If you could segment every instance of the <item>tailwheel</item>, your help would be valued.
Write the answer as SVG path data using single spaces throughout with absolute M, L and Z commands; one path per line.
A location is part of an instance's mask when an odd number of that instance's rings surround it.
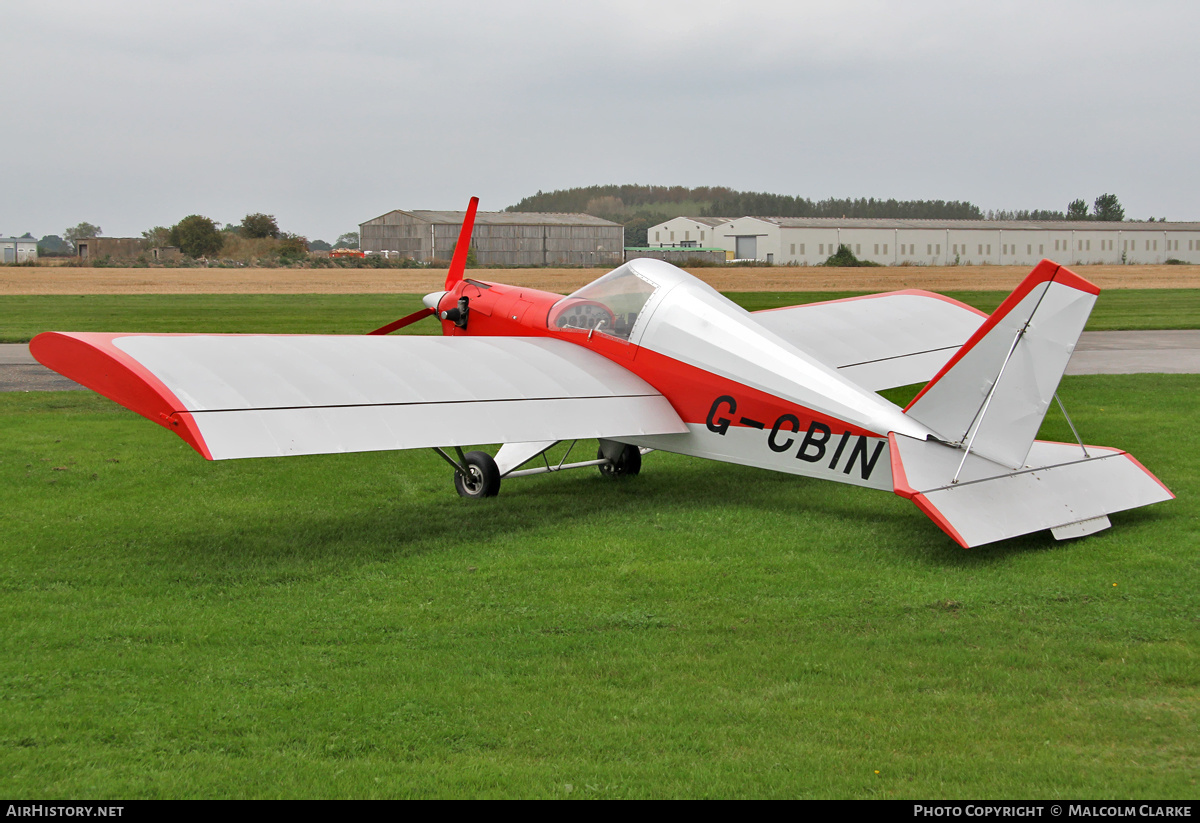
M 466 498 L 476 499 L 496 496 L 499 492 L 501 477 L 498 467 L 493 458 L 485 452 L 473 451 L 465 454 L 462 458 L 462 467 L 466 470 L 467 476 L 456 470 L 454 474 L 454 484 L 459 496 Z
M 627 476 L 635 476 L 640 472 L 641 464 L 641 453 L 638 447 L 606 440 L 601 440 L 596 459 L 606 459 L 610 462 L 600 465 L 599 470 L 604 476 L 613 478 Z

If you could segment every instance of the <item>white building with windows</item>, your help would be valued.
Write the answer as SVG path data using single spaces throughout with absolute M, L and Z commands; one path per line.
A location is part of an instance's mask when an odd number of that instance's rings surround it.
M 1159 265 L 1171 259 L 1200 264 L 1200 223 L 1055 221 L 998 221 L 743 217 L 713 224 L 699 222 L 719 219 L 679 217 L 648 229 L 649 246 L 679 244 L 682 232 L 697 231 L 702 224 L 711 241 L 704 243 L 731 251 L 735 259 L 754 259 L 774 264 L 815 265 L 822 263 L 843 243 L 860 259 L 886 265 L 1034 265 L 1045 257 L 1066 265 L 1138 263 Z M 673 232 L 677 239 L 669 243 L 663 239 Z
M 10 264 L 22 262 L 29 260 L 36 260 L 38 256 L 37 249 L 37 239 L 29 237 L 16 238 L 8 237 L 0 237 L 0 262 Z
M 704 248 L 723 248 L 724 244 L 717 241 L 716 228 L 730 222 L 732 218 L 716 217 L 677 217 L 649 229 L 647 237 L 649 247 Z

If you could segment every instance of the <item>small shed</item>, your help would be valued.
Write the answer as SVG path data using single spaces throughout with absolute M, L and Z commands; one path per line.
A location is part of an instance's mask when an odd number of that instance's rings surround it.
M 0 262 L 7 264 L 19 263 L 37 259 L 37 239 L 30 237 L 15 238 L 11 237 L 0 237 Z
M 134 260 L 146 252 L 146 241 L 142 238 L 126 238 L 92 237 L 79 239 L 76 244 L 77 256 L 83 260 L 107 258 L 121 260 Z

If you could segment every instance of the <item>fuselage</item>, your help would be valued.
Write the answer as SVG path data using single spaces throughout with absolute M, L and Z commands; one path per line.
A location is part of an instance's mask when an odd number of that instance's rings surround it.
M 583 346 L 634 372 L 667 398 L 690 430 L 687 434 L 619 438 L 635 445 L 893 491 L 888 435 L 891 431 L 925 440 L 931 433 L 890 402 L 842 377 L 838 372 L 762 326 L 749 313 L 701 281 L 663 261 L 638 258 L 568 296 L 474 279 L 461 280 L 449 291 L 427 296 L 426 304 L 440 312 L 456 307 L 464 296 L 470 309 L 465 327 L 441 320 L 446 335 L 548 336 Z

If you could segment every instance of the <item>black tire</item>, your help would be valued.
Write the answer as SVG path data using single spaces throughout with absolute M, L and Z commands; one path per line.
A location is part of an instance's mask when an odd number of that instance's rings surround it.
M 475 499 L 494 497 L 499 493 L 501 478 L 497 465 L 491 456 L 482 451 L 472 451 L 464 455 L 465 466 L 471 475 L 470 481 L 466 481 L 458 472 L 454 472 L 454 483 L 456 490 L 461 497 Z
M 612 478 L 627 476 L 635 476 L 640 473 L 641 463 L 641 454 L 638 447 L 631 445 L 624 445 L 617 457 L 607 464 L 600 465 L 599 470 L 604 476 Z M 597 459 L 606 458 L 605 450 L 602 446 L 597 453 Z

